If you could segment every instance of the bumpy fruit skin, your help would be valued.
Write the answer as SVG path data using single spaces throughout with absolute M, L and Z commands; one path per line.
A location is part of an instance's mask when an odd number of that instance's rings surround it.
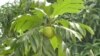
M 54 28 L 49 26 L 45 27 L 44 27 L 42 31 L 42 32 L 45 37 L 52 38 L 54 35 Z

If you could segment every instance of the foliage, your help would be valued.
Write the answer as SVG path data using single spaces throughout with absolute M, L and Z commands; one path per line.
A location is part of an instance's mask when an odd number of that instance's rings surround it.
M 99 4 L 100 1 L 98 0 L 84 0 L 85 3 L 85 7 L 80 13 L 76 14 L 65 14 L 61 17 L 63 18 L 67 18 L 65 19 L 70 20 L 75 22 L 79 22 L 90 26 L 91 28 L 92 26 L 93 31 L 94 29 L 95 35 L 91 36 L 88 32 L 82 42 L 77 41 L 77 43 L 75 44 L 70 44 L 73 42 L 68 42 L 67 44 L 70 49 L 70 53 L 74 55 L 75 56 L 76 53 L 76 56 L 99 56 L 100 54 L 99 55 L 100 51 L 100 47 L 99 49 L 100 45 L 99 43 L 100 43 L 99 39 L 100 40 L 99 36 L 100 34 L 99 35 L 100 30 L 99 32 L 100 25 L 99 27 L 100 21 L 99 17 L 100 19 L 99 13 L 100 15 L 99 8 L 100 5 Z M 74 50 L 76 51 L 73 51 Z
M 0 10 L 0 28 L 2 32 L 1 31 L 0 40 L 0 44 L 1 42 L 0 49 L 0 55 L 3 56 L 71 56 L 69 55 L 74 56 L 77 51 L 77 42 L 82 42 L 86 35 L 86 39 L 87 38 L 87 34 L 92 35 L 94 35 L 94 33 L 92 29 L 88 26 L 80 22 L 75 22 L 74 19 L 70 20 L 67 19 L 63 17 L 66 13 L 68 14 L 69 12 L 72 16 L 72 14 L 82 13 L 80 11 L 85 8 L 82 0 L 77 0 L 73 1 L 69 0 L 59 0 L 52 2 L 50 5 L 46 5 L 47 1 L 45 0 L 42 2 L 31 0 L 20 0 L 19 4 L 11 4 L 7 3 L 7 4 L 2 6 Z M 48 27 L 48 26 L 53 28 L 53 30 L 55 34 L 50 38 L 47 37 L 49 36 L 44 36 L 40 31 L 46 27 Z M 50 30 L 48 28 L 49 32 L 48 33 L 46 29 L 46 33 L 50 34 Z M 68 50 L 70 49 L 72 51 L 72 55 Z M 79 54 L 79 56 L 84 54 L 85 51 L 82 52 L 84 53 Z M 93 53 L 91 48 L 90 50 L 89 48 L 91 54 L 92 53 Z M 88 42 L 86 46 L 87 48 L 85 49 L 88 49 Z M 79 47 L 81 48 L 80 45 Z M 48 2 L 50 2 L 49 0 Z M 76 56 L 78 56 L 77 54 Z

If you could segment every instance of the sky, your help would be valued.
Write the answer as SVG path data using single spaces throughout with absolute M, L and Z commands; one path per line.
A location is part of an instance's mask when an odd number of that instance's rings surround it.
M 3 5 L 8 2 L 13 3 L 15 1 L 13 0 L 0 0 L 0 6 Z M 46 3 L 47 6 L 51 4 L 50 3 Z M 38 1 L 43 2 L 45 0 L 40 0 Z M 36 1 L 38 0 L 34 0 Z
M 0 6 L 8 2 L 13 3 L 15 1 L 13 0 L 0 0 Z

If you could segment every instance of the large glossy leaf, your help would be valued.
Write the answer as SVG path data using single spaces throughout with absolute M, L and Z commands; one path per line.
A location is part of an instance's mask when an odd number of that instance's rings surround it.
M 55 27 L 60 28 L 65 30 L 66 32 L 67 34 L 67 32 L 71 34 L 68 36 L 71 36 L 73 40 L 74 38 L 73 37 L 76 37 L 77 38 L 81 41 L 83 37 L 82 36 L 81 34 L 73 30 L 63 26 L 54 25 Z
M 80 35 L 82 37 L 82 34 L 85 37 L 86 34 L 86 31 L 85 28 L 81 27 L 81 25 L 79 23 L 75 23 L 75 22 L 69 22 L 69 21 L 65 20 L 64 19 L 58 20 L 57 22 L 60 23 L 60 25 L 61 25 L 68 29 L 68 28 L 72 28 L 73 30 L 70 29 L 70 31 L 67 32 L 73 32 L 74 33 L 76 32 L 77 34 L 74 35 L 78 37 L 78 35 Z M 64 34 L 62 32 L 63 36 L 65 36 L 65 34 Z M 63 31 L 63 30 L 60 30 Z M 69 36 L 67 35 L 68 33 L 66 35 Z M 79 34 L 77 35 L 77 34 Z M 74 31 L 73 31 L 74 30 Z M 77 31 L 77 32 L 76 31 Z
M 20 16 L 22 17 L 18 17 L 12 25 L 12 26 L 11 30 L 13 27 L 15 31 L 20 32 L 20 33 L 25 31 L 29 29 L 31 29 L 38 26 L 42 23 L 43 17 L 43 13 L 39 11 L 35 10 L 37 11 L 33 11 L 34 13 L 34 15 L 27 14 L 23 15 Z
M 64 13 L 76 13 L 80 11 L 80 10 L 84 8 L 83 1 L 81 0 L 73 0 L 75 1 L 69 0 L 58 0 L 58 2 L 54 4 L 53 5 L 54 11 L 51 17 L 57 16 L 58 15 L 62 15 Z

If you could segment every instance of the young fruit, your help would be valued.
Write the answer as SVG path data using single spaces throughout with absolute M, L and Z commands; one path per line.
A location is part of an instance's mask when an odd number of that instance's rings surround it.
M 51 38 L 53 37 L 55 33 L 54 32 L 54 28 L 49 26 L 46 26 L 48 27 L 44 27 L 42 30 L 42 34 L 46 37 Z

